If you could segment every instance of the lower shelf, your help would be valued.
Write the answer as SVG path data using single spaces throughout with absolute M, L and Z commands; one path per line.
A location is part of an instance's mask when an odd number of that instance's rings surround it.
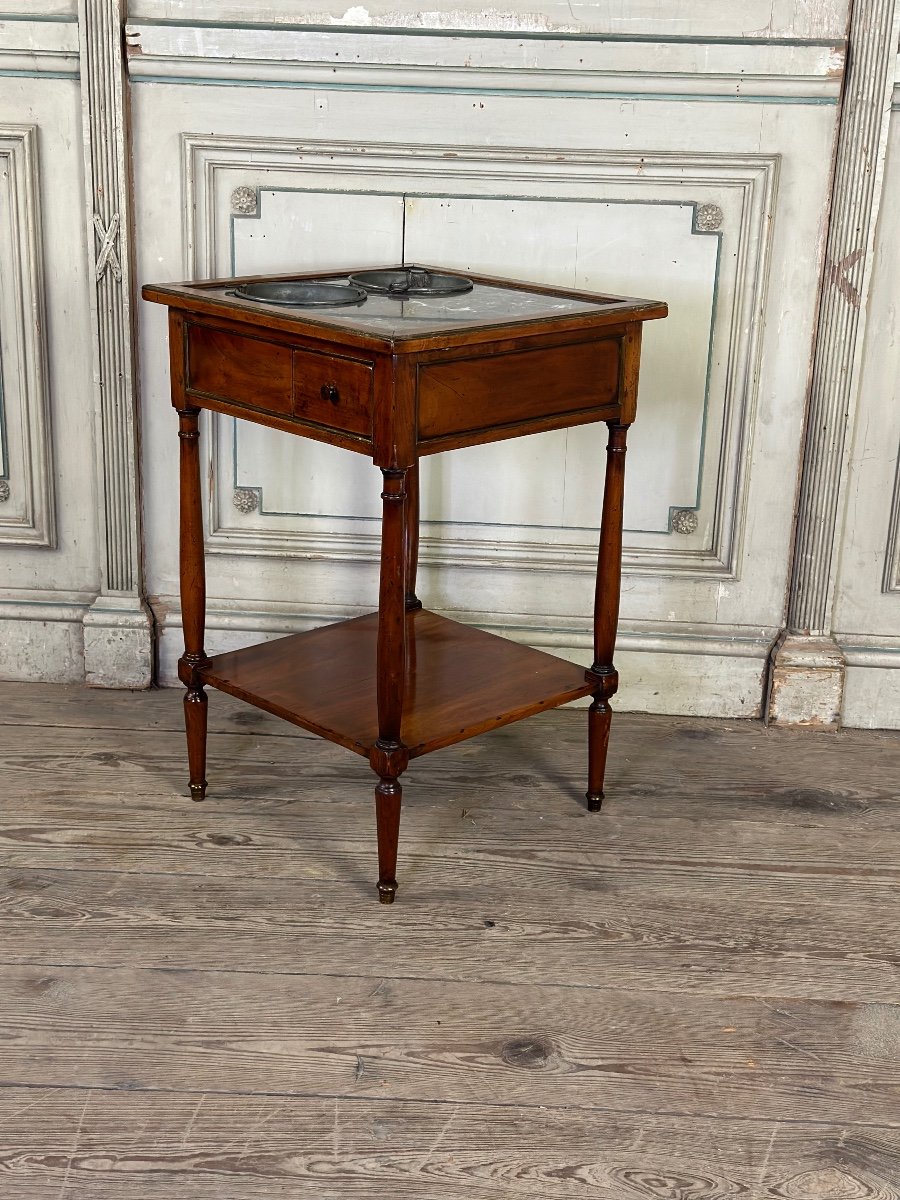
M 401 736 L 412 758 L 589 694 L 595 686 L 582 667 L 420 609 L 407 615 L 407 666 Z M 204 682 L 366 756 L 377 738 L 376 678 L 377 614 L 372 614 L 214 657 L 202 673 Z

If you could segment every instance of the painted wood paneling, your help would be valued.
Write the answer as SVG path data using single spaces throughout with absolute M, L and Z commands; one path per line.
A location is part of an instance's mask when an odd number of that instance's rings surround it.
M 859 399 L 850 460 L 835 613 L 836 637 L 846 657 L 847 669 L 843 716 L 847 725 L 900 728 L 900 473 L 897 466 L 900 447 L 900 353 L 897 334 L 898 310 L 897 271 L 900 260 L 900 93 L 895 93 L 885 170 L 885 183 L 877 232 Z
M 168 75 L 132 54 L 141 273 L 144 279 L 323 264 L 332 242 L 336 264 L 390 259 L 405 225 L 407 255 L 565 284 L 660 295 L 673 303 L 672 325 L 648 344 L 646 381 L 629 485 L 628 568 L 623 614 L 625 702 L 651 708 L 686 703 L 696 712 L 758 713 L 766 656 L 781 623 L 793 500 L 781 484 L 795 474 L 838 80 L 809 74 L 809 60 L 781 61 L 777 88 L 795 88 L 791 100 L 713 100 L 690 79 L 680 100 L 602 98 L 577 92 L 526 91 L 539 65 L 520 72 L 515 93 L 492 93 L 485 68 L 473 69 L 466 89 L 427 92 L 399 79 L 367 92 L 349 82 L 313 84 L 308 64 L 291 62 L 296 88 L 255 77 L 259 62 L 234 56 L 232 84 L 204 85 L 188 78 L 189 35 L 166 27 Z M 598 431 L 585 429 L 458 455 L 425 470 L 424 589 L 430 603 L 526 641 L 551 644 L 577 660 L 588 654 L 590 601 L 596 549 Z M 378 531 L 373 506 L 378 490 L 364 462 L 217 419 L 207 428 L 211 635 L 225 646 L 371 607 Z M 150 585 L 164 609 L 162 664 L 168 678 L 177 637 L 172 488 L 161 475 L 174 452 L 164 368 L 152 349 L 163 329 L 156 315 L 144 312 L 145 445 L 156 479 L 148 478 L 148 511 L 159 514 L 148 539 Z M 536 466 L 543 481 L 540 502 L 517 482 Z M 173 235 L 172 204 L 186 216 L 180 247 Z M 694 673 L 674 701 L 678 669 Z M 643 71 L 649 89 L 661 81 L 655 70 Z M 200 102 L 207 132 L 196 135 Z M 491 483 L 493 514 L 484 514 Z

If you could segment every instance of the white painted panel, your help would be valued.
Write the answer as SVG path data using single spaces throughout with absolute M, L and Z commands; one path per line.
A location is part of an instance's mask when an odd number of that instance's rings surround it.
M 309 271 L 358 266 L 362 263 L 387 263 L 401 260 L 403 239 L 403 201 L 401 196 L 285 189 L 265 189 L 260 189 L 257 215 L 253 217 L 235 217 L 233 223 L 234 254 L 233 263 L 235 273 Z
M 77 14 L 77 0 L 3 0 L 2 7 L 2 13 L 28 18 L 64 18 L 74 22 Z
M 668 533 L 670 507 L 696 508 L 699 487 L 712 311 L 717 279 L 719 236 L 696 233 L 693 204 L 465 199 L 424 197 L 408 200 L 406 230 L 407 261 L 429 261 L 459 269 L 565 287 L 667 300 L 670 317 L 644 327 L 640 394 L 641 417 L 632 434 L 627 500 L 626 525 L 630 532 Z M 497 523 L 598 528 L 596 482 L 605 451 L 606 428 L 578 428 L 541 440 L 542 451 L 530 448 L 530 463 L 520 441 L 444 455 L 437 467 L 450 502 L 442 510 L 434 503 L 426 514 L 433 520 L 476 522 L 492 504 Z M 556 510 L 542 487 L 497 494 L 491 478 L 526 478 L 529 468 L 539 470 L 541 480 L 556 481 L 562 506 Z M 639 485 L 652 478 L 653 488 Z
M 635 35 L 678 36 L 698 35 L 755 38 L 791 37 L 836 38 L 843 37 L 847 20 L 847 0 L 746 0 L 740 4 L 708 0 L 692 0 L 691 5 L 652 0 L 504 0 L 500 5 L 485 5 L 478 0 L 428 0 L 427 9 L 417 0 L 367 0 L 359 5 L 340 0 L 217 0 L 204 6 L 204 18 L 262 23 L 341 24 L 351 27 L 370 26 L 504 31 L 560 32 L 587 34 L 594 32 Z M 196 0 L 129 0 L 128 11 L 130 19 L 176 19 L 189 21 L 197 19 Z

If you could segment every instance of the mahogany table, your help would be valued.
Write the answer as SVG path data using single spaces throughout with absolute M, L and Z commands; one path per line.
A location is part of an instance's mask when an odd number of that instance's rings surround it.
M 375 774 L 379 900 L 391 904 L 395 895 L 402 774 L 410 759 L 589 694 L 587 808 L 597 811 L 601 804 L 611 716 L 610 701 L 618 682 L 613 660 L 620 591 L 624 465 L 627 429 L 635 418 L 642 322 L 667 315 L 660 302 L 595 295 L 470 275 L 475 287 L 465 295 L 403 300 L 374 294 L 356 308 L 290 309 L 236 297 L 234 287 L 273 276 L 144 287 L 144 298 L 168 306 L 172 402 L 180 417 L 180 577 L 185 650 L 178 667 L 183 684 L 191 795 L 197 801 L 206 795 L 207 685 L 222 690 L 367 757 Z M 418 461 L 423 455 L 602 420 L 609 428 L 594 614 L 594 663 L 585 668 L 426 611 L 415 594 L 418 547 Z M 383 474 L 383 511 L 378 612 L 211 658 L 204 649 L 205 578 L 198 420 L 205 408 L 370 456 Z M 291 278 L 345 280 L 348 272 L 320 272 Z

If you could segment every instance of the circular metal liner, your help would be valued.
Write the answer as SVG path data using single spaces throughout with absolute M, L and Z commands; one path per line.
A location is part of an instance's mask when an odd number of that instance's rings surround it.
M 401 299 L 409 297 L 441 297 L 467 293 L 473 289 L 473 282 L 465 277 L 431 272 L 422 268 L 411 267 L 363 272 L 350 275 L 350 282 L 363 287 L 368 291 Z
M 361 287 L 335 283 L 308 281 L 283 281 L 281 282 L 253 283 L 242 285 L 235 289 L 233 294 L 242 299 L 286 307 L 310 308 L 351 306 L 362 304 L 367 298 L 367 292 Z

